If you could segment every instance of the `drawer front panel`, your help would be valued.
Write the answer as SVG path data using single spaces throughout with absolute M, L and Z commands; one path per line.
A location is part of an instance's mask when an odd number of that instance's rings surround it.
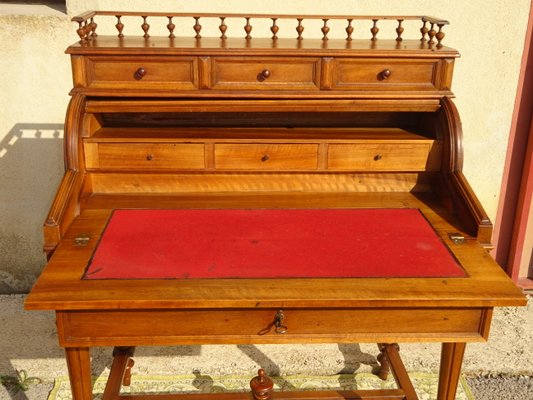
M 384 144 L 363 143 L 359 144 L 330 144 L 328 150 L 328 170 L 378 171 L 421 171 L 434 168 L 434 166 L 428 164 L 429 154 L 431 145 L 427 143 L 418 144 L 408 143 L 392 143 Z
M 231 90 L 319 90 L 320 64 L 320 58 L 291 58 L 287 59 L 271 58 L 243 58 L 229 57 L 227 58 L 217 58 L 213 60 L 212 69 L 212 89 Z
M 433 60 L 375 60 L 377 59 L 364 60 L 336 59 L 334 63 L 332 85 L 331 89 L 338 90 L 378 90 L 382 91 L 389 90 L 437 90 L 436 83 L 437 70 L 438 62 Z
M 139 58 L 128 58 L 110 57 L 104 58 L 87 59 L 87 79 L 89 88 L 113 88 L 138 89 L 190 90 L 197 89 L 197 62 L 195 58 L 161 57 Z
M 96 151 L 98 157 L 93 157 L 86 156 L 87 168 L 93 168 L 112 169 L 116 168 L 121 169 L 201 169 L 205 167 L 204 144 L 158 143 L 160 144 L 142 143 L 98 143 Z
M 221 144 L 219 143 L 215 145 L 215 168 L 219 169 L 240 170 L 316 170 L 318 162 L 318 144 Z
M 286 327 L 286 333 L 275 333 L 274 320 L 278 310 L 271 309 L 253 310 L 200 310 L 104 311 L 100 313 L 95 311 L 65 312 L 59 316 L 59 332 L 62 345 L 101 344 L 169 344 L 250 343 L 273 343 L 340 342 L 349 340 L 374 341 L 447 340 L 458 338 L 468 341 L 480 341 L 482 336 L 481 329 L 484 313 L 482 309 L 315 309 L 303 310 L 285 309 L 282 325 Z

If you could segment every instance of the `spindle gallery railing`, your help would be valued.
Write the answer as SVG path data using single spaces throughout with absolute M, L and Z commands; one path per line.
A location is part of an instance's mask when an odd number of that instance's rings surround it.
M 370 34 L 373 41 L 377 40 L 380 29 L 377 24 L 382 20 L 394 20 L 398 22 L 395 29 L 396 41 L 401 42 L 404 31 L 403 22 L 407 20 L 419 20 L 422 25 L 420 29 L 421 41 L 426 42 L 431 46 L 435 44 L 437 48 L 442 47 L 442 42 L 445 36 L 442 28 L 450 22 L 438 18 L 423 16 L 351 16 L 330 15 L 326 16 L 310 15 L 301 15 L 240 14 L 188 13 L 133 12 L 103 11 L 91 11 L 75 17 L 71 20 L 79 24 L 77 31 L 82 43 L 89 41 L 96 36 L 97 24 L 95 20 L 95 16 L 113 16 L 117 19 L 115 27 L 119 38 L 124 38 L 124 24 L 120 18 L 125 17 L 140 17 L 142 21 L 141 27 L 145 40 L 150 37 L 150 29 L 149 18 L 154 17 L 168 18 L 167 28 L 169 32 L 168 36 L 171 40 L 175 38 L 176 19 L 192 19 L 193 25 L 191 25 L 196 39 L 201 39 L 202 26 L 201 21 L 208 19 L 217 19 L 221 22 L 218 27 L 221 40 L 227 39 L 226 32 L 228 28 L 225 21 L 229 18 L 243 19 L 245 39 L 252 39 L 252 32 L 253 28 L 252 21 L 257 20 L 271 20 L 270 30 L 272 34 L 272 40 L 277 40 L 280 27 L 277 22 L 280 20 L 295 20 L 297 40 L 303 40 L 304 20 L 322 20 L 323 24 L 320 29 L 323 41 L 327 40 L 330 32 L 329 20 L 346 20 L 346 25 L 345 29 L 347 41 L 351 41 L 355 29 L 354 26 L 358 20 L 365 20 L 371 23 Z

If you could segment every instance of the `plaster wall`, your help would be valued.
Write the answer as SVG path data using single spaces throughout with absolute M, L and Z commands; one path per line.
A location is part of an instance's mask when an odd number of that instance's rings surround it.
M 71 16 L 90 9 L 109 9 L 192 12 L 229 12 L 316 14 L 434 15 L 448 19 L 452 24 L 446 28 L 446 45 L 458 49 L 463 56 L 456 62 L 453 89 L 463 122 L 465 155 L 464 172 L 491 218 L 495 217 L 523 46 L 531 0 L 502 0 L 497 2 L 452 0 L 438 2 L 426 0 L 337 0 L 333 3 L 325 0 L 290 0 L 265 2 L 257 0 L 206 0 L 199 2 L 176 0 L 159 0 L 155 1 L 125 0 L 119 3 L 109 0 L 67 0 L 67 15 L 61 13 L 23 12 L 0 7 L 0 34 L 3 40 L 0 64 L 0 198 L 0 293 L 24 292 L 28 290 L 44 265 L 41 226 L 63 172 L 62 149 L 62 126 L 71 83 L 69 59 L 62 51 L 77 39 L 74 26 L 69 21 Z

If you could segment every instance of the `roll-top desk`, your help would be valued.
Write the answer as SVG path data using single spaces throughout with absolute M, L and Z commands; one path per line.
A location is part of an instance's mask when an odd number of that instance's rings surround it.
M 381 377 L 391 369 L 399 389 L 378 391 L 275 393 L 276 398 L 417 399 L 399 356 L 397 342 L 443 342 L 438 400 L 454 400 L 466 342 L 487 340 L 493 307 L 525 305 L 525 298 L 488 254 L 492 225 L 462 173 L 462 132 L 458 113 L 451 99 L 452 72 L 457 52 L 443 45 L 445 20 L 428 17 L 237 15 L 108 12 L 98 11 L 76 17 L 80 41 L 66 49 L 72 60 L 73 87 L 65 125 L 65 153 L 66 171 L 44 226 L 45 248 L 50 261 L 24 304 L 28 310 L 56 310 L 59 340 L 66 353 L 74 400 L 91 400 L 90 347 L 115 346 L 113 365 L 104 398 L 119 399 L 119 387 L 129 379 L 135 345 L 378 342 Z M 270 380 L 262 370 L 251 382 L 252 392 L 221 397 L 266 399 L 271 396 Z M 252 254 L 242 265 L 234 263 L 265 242 L 262 254 L 270 256 L 281 248 L 282 269 Z M 114 230 L 128 236 L 117 256 L 110 249 Z M 146 249 L 157 248 L 157 253 L 132 276 L 133 264 L 140 263 Z M 418 227 L 434 238 L 431 246 L 421 244 Z M 188 265 L 178 267 L 188 249 L 197 249 Z M 241 240 L 250 225 L 261 239 Z M 451 267 L 448 273 L 438 257 L 437 246 Z M 408 28 L 416 31 L 417 39 L 407 39 Z M 230 244 L 217 245 L 217 232 Z M 174 252 L 168 266 L 159 259 Z M 228 270 L 215 269 L 224 259 Z M 124 270 L 118 270 L 119 261 L 127 264 Z M 236 246 L 232 234 L 241 239 Z

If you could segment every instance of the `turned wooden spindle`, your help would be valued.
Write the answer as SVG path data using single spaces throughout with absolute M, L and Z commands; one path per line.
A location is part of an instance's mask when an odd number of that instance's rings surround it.
M 167 36 L 171 39 L 174 39 L 175 37 L 174 33 L 173 33 L 176 26 L 175 25 L 173 22 L 173 17 L 171 16 L 167 16 L 168 20 L 169 18 L 169 23 L 167 24 L 167 28 L 169 32 L 169 36 Z
M 147 22 L 147 16 L 142 16 L 143 20 L 143 25 L 142 23 L 141 27 L 144 32 L 143 38 L 148 39 L 150 36 L 148 32 L 150 27 L 150 26 Z
M 387 379 L 390 373 L 390 363 L 385 350 L 385 344 L 378 344 L 378 345 L 380 352 L 378 356 L 377 355 L 377 360 L 380 365 L 379 368 L 376 373 L 380 379 L 384 380 L 388 380 Z
M 221 23 L 219 26 L 219 29 L 221 33 L 220 39 L 224 39 L 223 40 L 227 39 L 227 37 L 225 33 L 227 30 L 227 26 L 225 23 L 225 18 L 227 17 L 220 17 Z
M 273 382 L 265 373 L 264 369 L 258 369 L 258 376 L 254 377 L 250 382 L 251 391 L 253 396 L 254 400 L 266 400 L 270 399 L 273 386 Z
M 91 37 L 96 37 L 98 36 L 96 32 L 97 25 L 95 21 L 94 22 L 94 17 L 91 17 L 90 24 L 89 24 L 91 32 Z
M 115 26 L 118 32 L 118 37 L 123 39 L 124 35 L 123 33 L 124 25 L 121 21 L 121 15 L 116 15 L 117 20 L 117 24 Z
M 250 17 L 246 17 L 246 24 L 244 27 L 245 32 L 246 34 L 245 39 L 249 40 L 249 39 L 253 38 L 251 36 L 252 26 L 250 23 Z
M 434 38 L 435 38 L 437 32 L 436 31 L 434 28 L 435 23 L 434 25 L 433 21 L 430 25 L 431 26 L 429 31 L 428 34 L 429 38 L 429 42 L 427 42 L 431 45 L 433 45 L 435 42 Z
M 303 36 L 302 36 L 304 29 L 303 25 L 302 24 L 303 18 L 297 18 L 298 24 L 298 25 L 296 28 L 296 30 L 298 34 L 297 40 L 303 40 Z
M 323 36 L 322 40 L 328 40 L 328 38 L 327 36 L 330 30 L 330 29 L 327 24 L 329 19 L 325 18 L 323 20 L 324 24 L 321 30 L 323 34 Z
M 437 24 L 439 29 L 437 33 L 436 34 L 437 43 L 437 47 L 440 48 L 444 45 L 442 45 L 442 40 L 444 39 L 445 35 L 446 34 L 442 31 L 444 24 L 440 23 L 441 24 Z
M 87 21 L 86 20 L 83 28 L 84 30 L 84 36 L 86 40 L 90 40 L 91 39 L 91 35 L 92 29 L 91 24 Z
M 370 30 L 372 34 L 372 36 L 371 40 L 373 41 L 377 40 L 377 35 L 379 31 L 379 29 L 377 26 L 378 19 L 372 19 L 373 23 L 373 25 L 371 29 Z
M 277 34 L 279 30 L 279 26 L 277 26 L 277 18 L 271 18 L 273 22 L 273 23 L 270 29 L 273 35 L 272 38 L 273 40 L 277 40 L 278 38 Z
M 85 30 L 83 26 L 81 21 L 77 23 L 80 25 L 76 31 L 79 37 L 80 37 L 80 41 L 83 41 L 85 38 Z
M 196 33 L 195 38 L 197 39 L 201 39 L 201 34 L 200 34 L 202 27 L 199 22 L 200 18 L 201 17 L 193 17 L 195 20 L 195 24 L 193 27 L 193 28 Z
M 402 37 L 403 31 L 404 33 L 404 29 L 402 25 L 402 24 L 404 20 L 402 19 L 398 19 L 398 26 L 396 29 L 397 36 L 396 41 L 398 41 L 398 42 L 403 40 Z
M 427 26 L 427 21 L 423 21 L 423 25 L 421 29 L 420 28 L 421 35 L 422 33 L 421 41 L 425 42 L 426 40 L 426 35 L 428 34 L 429 30 L 429 28 Z
M 352 39 L 352 35 L 354 31 L 354 26 L 353 28 L 352 23 L 353 19 L 347 19 L 348 23 L 348 25 L 345 30 L 346 30 L 347 36 L 346 40 L 349 41 L 353 40 Z

